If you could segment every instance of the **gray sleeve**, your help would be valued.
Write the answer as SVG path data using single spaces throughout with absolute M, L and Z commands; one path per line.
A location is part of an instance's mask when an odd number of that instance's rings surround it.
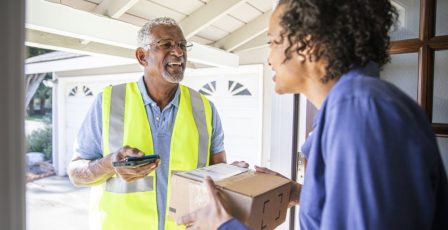
M 94 101 L 84 119 L 82 123 L 73 146 L 74 151 L 79 157 L 83 159 L 92 160 L 100 158 L 103 156 L 102 141 L 102 93 L 99 93 L 96 97 Z
M 211 154 L 215 154 L 224 151 L 224 133 L 219 115 L 213 103 L 211 102 L 210 102 L 212 113 L 212 133 L 210 151 Z

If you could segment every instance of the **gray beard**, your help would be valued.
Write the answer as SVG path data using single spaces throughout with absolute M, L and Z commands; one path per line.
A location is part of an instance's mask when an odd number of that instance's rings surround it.
M 167 81 L 171 83 L 180 83 L 183 79 L 183 73 L 175 74 L 171 74 L 166 71 L 165 70 L 162 74 L 162 77 Z

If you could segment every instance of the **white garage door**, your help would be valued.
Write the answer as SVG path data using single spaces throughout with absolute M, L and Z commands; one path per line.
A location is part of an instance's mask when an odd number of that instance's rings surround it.
M 244 160 L 250 163 L 251 166 L 255 165 L 261 165 L 262 161 L 262 152 L 261 148 L 262 132 L 262 108 L 263 70 L 262 65 L 253 65 L 236 68 L 226 68 L 194 69 L 187 73 L 183 83 L 192 88 L 199 91 L 208 97 L 215 105 L 221 118 L 225 135 L 225 147 L 228 162 L 239 160 Z

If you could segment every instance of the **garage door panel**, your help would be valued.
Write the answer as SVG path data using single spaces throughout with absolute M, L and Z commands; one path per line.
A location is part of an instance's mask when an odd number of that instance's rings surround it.
M 261 148 L 261 144 L 262 131 L 261 126 L 262 112 L 262 81 L 263 75 L 261 66 L 249 66 L 232 69 L 207 69 L 195 70 L 187 74 L 183 82 L 186 85 L 201 92 L 213 102 L 220 116 L 225 134 L 225 138 L 224 142 L 228 161 L 231 162 L 235 160 L 244 160 L 248 162 L 252 165 L 256 164 L 260 165 L 262 157 Z

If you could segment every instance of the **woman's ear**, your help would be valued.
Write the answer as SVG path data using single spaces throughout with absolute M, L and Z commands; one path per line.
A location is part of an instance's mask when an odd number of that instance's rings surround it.
M 296 45 L 297 47 L 301 47 L 305 46 L 305 47 L 297 53 L 299 54 L 298 57 L 299 61 L 303 62 L 305 61 L 312 62 L 316 60 L 315 55 L 316 50 L 318 50 L 318 47 L 315 46 L 317 45 L 313 43 L 312 36 L 310 35 L 306 35 L 303 41 L 305 43 L 297 43 Z
M 297 62 L 298 63 L 302 63 L 306 61 L 307 61 L 308 55 L 307 57 L 309 48 L 305 48 L 305 50 L 296 51 L 298 46 L 300 45 L 296 44 L 292 47 L 291 51 L 293 49 L 292 56 Z
M 140 47 L 135 50 L 135 56 L 140 65 L 145 66 L 147 65 L 146 56 L 145 50 L 141 47 Z

